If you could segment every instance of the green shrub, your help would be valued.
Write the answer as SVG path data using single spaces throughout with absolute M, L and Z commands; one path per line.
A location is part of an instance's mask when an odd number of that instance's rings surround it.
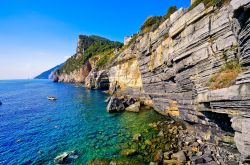
M 92 41 L 87 43 L 90 43 L 82 55 L 79 56 L 75 55 L 68 59 L 62 67 L 58 70 L 60 74 L 61 73 L 67 73 L 67 74 L 79 68 L 86 63 L 88 59 L 95 55 L 97 55 L 109 50 L 117 48 L 120 48 L 123 44 L 119 43 L 121 42 L 116 42 L 108 40 L 104 38 L 97 36 L 87 36 L 85 39 L 85 43 L 88 40 Z
M 200 4 L 200 3 L 204 3 L 205 7 L 215 6 L 220 7 L 229 2 L 231 1 L 229 0 L 196 0 L 188 9 L 188 11 L 192 10 L 194 8 Z
M 159 26 L 161 22 L 162 17 L 160 16 L 152 16 L 148 18 L 147 19 L 141 27 L 141 29 L 140 27 L 142 33 L 145 33 L 156 30 Z
M 162 18 L 162 22 L 163 22 L 169 18 L 170 18 L 171 14 L 173 14 L 176 10 L 177 12 L 177 7 L 176 6 L 173 6 L 169 7 L 169 8 L 167 12 Z
M 100 57 L 100 58 L 96 64 L 96 68 L 99 70 L 100 69 L 102 69 L 110 63 L 111 63 L 113 58 L 114 58 L 114 49 L 109 49 L 111 50 L 106 51 L 99 55 Z
M 155 31 L 160 25 L 162 23 L 167 19 L 170 18 L 171 14 L 173 14 L 176 10 L 177 12 L 177 7 L 175 6 L 170 6 L 168 10 L 164 16 L 152 16 L 146 19 L 146 20 L 142 26 L 141 25 L 140 31 L 141 29 L 141 34 L 146 34 L 144 33 Z

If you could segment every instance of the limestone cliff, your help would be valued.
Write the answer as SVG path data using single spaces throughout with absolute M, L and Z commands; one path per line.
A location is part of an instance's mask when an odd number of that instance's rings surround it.
M 115 85 L 119 85 L 120 89 L 124 92 L 131 92 L 131 90 L 135 91 L 137 92 L 132 92 L 140 95 L 143 89 L 142 88 L 142 83 L 141 74 L 139 69 L 138 60 L 137 60 L 135 52 L 130 47 L 119 54 L 118 56 L 112 64 L 111 69 L 110 67 L 109 71 L 110 89 L 114 88 Z
M 145 28 L 138 34 L 131 38 L 122 49 L 102 50 L 96 53 L 92 57 L 82 58 L 88 53 L 88 48 L 93 42 L 84 42 L 80 39 L 78 42 L 77 53 L 73 60 L 84 58 L 84 63 L 80 63 L 80 67 L 71 69 L 72 65 L 68 65 L 70 72 L 57 72 L 54 74 L 57 81 L 71 82 L 85 82 L 86 87 L 93 89 L 109 89 L 113 91 L 119 87 L 119 94 L 128 95 L 139 98 L 149 104 L 153 106 L 155 110 L 165 115 L 170 115 L 192 124 L 196 124 L 214 129 L 205 132 L 207 141 L 212 140 L 223 141 L 223 137 L 215 137 L 211 135 L 220 130 L 226 132 L 234 136 L 235 142 L 238 149 L 244 158 L 250 155 L 250 68 L 250 0 L 233 0 L 222 5 L 209 5 L 201 3 L 186 10 L 182 8 L 167 17 L 163 21 L 162 17 L 158 17 L 151 19 L 161 23 L 159 26 L 149 27 Z M 100 52 L 107 52 L 101 55 Z M 73 64 L 69 60 L 68 64 Z
M 204 125 L 215 127 L 231 132 L 235 132 L 235 140 L 238 149 L 244 157 L 250 155 L 250 135 L 247 130 L 250 130 L 250 69 L 250 54 L 249 50 L 250 22 L 250 0 L 232 0 L 230 4 L 226 4 L 221 7 L 216 7 L 212 6 L 208 7 L 201 3 L 189 11 L 181 9 L 174 13 L 155 30 L 150 32 L 139 34 L 133 43 L 127 48 L 119 54 L 113 65 L 109 71 L 109 78 L 111 89 L 115 85 L 119 85 L 121 90 L 126 94 L 135 95 L 141 95 L 150 97 L 156 110 L 164 114 L 175 116 L 191 123 L 198 123 Z M 209 85 L 212 76 L 218 73 L 232 61 L 238 61 L 242 67 L 241 72 L 233 82 L 221 89 L 212 89 Z M 232 131 L 231 122 L 234 130 Z
M 76 69 L 69 73 L 60 73 L 58 70 L 54 72 L 54 75 L 53 73 L 52 78 L 55 80 L 53 81 L 62 82 L 77 83 L 81 83 L 85 81 L 85 79 L 88 75 L 92 68 L 90 63 L 88 61 L 83 65 L 82 66 L 82 67 Z

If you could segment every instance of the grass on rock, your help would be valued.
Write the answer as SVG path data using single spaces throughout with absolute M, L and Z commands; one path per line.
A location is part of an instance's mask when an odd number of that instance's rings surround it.
M 233 60 L 226 63 L 223 68 L 221 68 L 219 72 L 213 75 L 212 76 L 209 80 L 209 81 L 208 85 L 210 89 L 219 89 L 228 87 L 232 85 L 235 81 L 238 75 L 242 72 L 242 68 L 238 60 Z

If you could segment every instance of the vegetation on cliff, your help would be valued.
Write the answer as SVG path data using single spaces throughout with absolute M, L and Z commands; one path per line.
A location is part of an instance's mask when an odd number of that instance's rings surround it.
M 171 17 L 169 16 L 174 13 L 176 10 L 177 12 L 177 7 L 175 6 L 170 6 L 168 10 L 164 16 L 153 16 L 148 18 L 141 27 L 140 29 L 142 34 L 152 31 L 155 31 L 160 25 L 161 24 L 166 20 Z
M 76 54 L 69 58 L 61 68 L 59 69 L 58 70 L 59 73 L 67 73 L 67 74 L 79 68 L 87 62 L 87 60 L 96 55 L 104 55 L 106 60 L 108 55 L 108 54 L 104 52 L 109 52 L 114 49 L 119 48 L 123 45 L 121 44 L 123 43 L 111 41 L 107 39 L 97 36 L 88 36 L 84 38 L 84 42 L 89 43 L 88 46 L 84 47 L 84 53 L 79 55 Z M 107 62 L 103 59 L 100 65 L 102 65 Z
M 200 4 L 201 3 L 205 3 L 203 4 L 207 7 L 214 6 L 220 7 L 224 5 L 226 3 L 230 2 L 230 0 L 196 0 L 188 9 L 188 11 L 192 10 L 194 8 Z
M 169 18 L 170 18 L 171 14 L 173 14 L 176 10 L 177 12 L 177 8 L 176 6 L 172 6 L 170 7 L 169 7 L 165 15 L 161 16 L 152 16 L 147 18 L 143 24 L 140 29 L 140 32 L 135 34 L 133 34 L 132 38 L 129 43 L 128 46 L 134 43 L 135 43 L 136 40 L 138 36 L 146 33 L 155 31 L 163 22 Z
M 100 54 L 100 58 L 96 64 L 96 67 L 99 71 L 99 69 L 102 69 L 110 63 L 112 62 L 112 61 L 115 57 L 114 49 L 110 49 Z
M 238 60 L 234 60 L 227 62 L 220 70 L 219 72 L 211 76 L 210 80 L 208 85 L 210 89 L 219 89 L 231 86 L 234 82 L 239 74 L 240 73 L 242 72 L 242 68 Z

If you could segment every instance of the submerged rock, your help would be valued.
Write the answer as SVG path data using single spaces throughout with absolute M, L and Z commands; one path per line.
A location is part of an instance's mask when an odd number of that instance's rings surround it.
M 86 165 L 147 165 L 145 164 L 149 165 L 148 164 L 142 161 L 138 160 L 134 158 L 115 158 L 111 159 L 99 159 L 91 160 L 86 163 Z
M 134 149 L 125 149 L 121 151 L 121 155 L 130 156 L 134 155 L 138 152 Z
M 137 141 L 141 140 L 141 134 L 139 133 L 135 134 L 133 136 L 133 141 Z
M 78 152 L 74 150 L 74 151 L 65 152 L 62 154 L 58 156 L 54 159 L 54 163 L 57 164 L 69 164 L 73 162 L 73 161 L 79 157 L 79 156 Z
M 2 103 L 0 100 L 0 105 L 1 107 Z

